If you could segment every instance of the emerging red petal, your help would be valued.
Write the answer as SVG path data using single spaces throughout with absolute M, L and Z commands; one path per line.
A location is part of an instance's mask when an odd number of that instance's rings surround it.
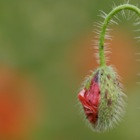
M 100 91 L 98 79 L 98 72 L 91 81 L 89 89 L 84 88 L 84 89 L 79 92 L 78 97 L 83 107 L 85 113 L 87 117 L 87 118 L 90 122 L 95 124 L 97 122 L 98 116 L 98 108 L 100 100 Z

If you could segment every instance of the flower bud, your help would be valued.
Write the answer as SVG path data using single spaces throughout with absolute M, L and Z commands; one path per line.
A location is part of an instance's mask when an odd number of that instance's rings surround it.
M 84 84 L 84 85 L 83 89 L 79 92 L 78 97 L 83 107 L 84 112 L 86 116 L 86 117 L 92 126 L 93 130 L 98 131 L 105 131 L 105 130 L 110 128 L 119 121 L 123 114 L 124 110 L 124 99 L 125 95 L 122 91 L 121 86 L 119 82 L 118 77 L 116 73 L 113 69 L 112 67 L 108 66 L 103 66 L 105 67 L 101 67 L 95 70 L 91 76 L 90 75 Z

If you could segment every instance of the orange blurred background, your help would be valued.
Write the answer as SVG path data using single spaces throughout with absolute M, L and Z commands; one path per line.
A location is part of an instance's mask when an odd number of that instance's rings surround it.
M 121 140 L 125 139 L 130 140 L 134 139 L 139 140 L 140 136 L 139 132 L 140 126 L 139 120 L 140 114 L 140 104 L 139 100 L 140 96 L 139 91 L 139 76 L 138 76 L 140 67 L 138 54 L 140 49 L 138 41 L 133 39 L 140 34 L 132 31 L 139 28 L 139 24 L 137 27 L 132 25 L 135 23 L 135 16 L 129 21 L 125 19 L 120 15 L 118 16 L 121 20 L 118 26 L 116 25 L 110 26 L 113 30 L 111 33 L 113 40 L 108 42 L 111 44 L 108 46 L 111 50 L 111 54 L 108 54 L 109 60 L 108 65 L 114 65 L 117 69 L 119 74 L 122 78 L 122 82 L 124 86 L 124 92 L 128 95 L 126 115 L 118 126 L 106 133 L 96 133 L 91 131 L 82 119 L 82 117 L 78 103 L 77 96 L 79 88 L 85 77 L 89 74 L 90 70 L 94 70 L 98 66 L 96 57 L 94 55 L 97 51 L 94 49 L 93 40 L 97 34 L 91 32 L 97 27 L 93 27 L 93 22 L 98 22 L 103 20 L 98 16 L 100 14 L 99 10 L 103 10 L 108 13 L 111 9 L 113 2 L 110 0 L 104 2 L 99 0 L 42 0 L 26 0 L 22 1 L 16 0 L 12 1 L 8 0 L 4 1 L 1 1 L 0 8 L 0 140 L 80 140 L 91 139 L 102 140 L 117 139 Z M 139 0 L 133 0 L 132 4 L 137 4 Z M 119 4 L 123 1 L 119 0 L 114 3 Z

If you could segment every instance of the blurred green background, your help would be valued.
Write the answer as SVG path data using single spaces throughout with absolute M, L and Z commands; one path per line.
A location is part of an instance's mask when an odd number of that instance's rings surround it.
M 17 131 L 22 125 L 17 125 L 16 130 L 13 131 L 13 126 L 9 127 L 4 123 L 2 129 L 0 126 L 0 133 L 1 139 L 18 140 L 66 140 L 103 140 L 125 140 L 123 139 L 132 140 L 140 140 L 140 124 L 139 120 L 140 116 L 140 86 L 135 82 L 139 82 L 139 78 L 137 74 L 139 73 L 140 65 L 136 60 L 138 56 L 134 54 L 139 52 L 139 44 L 133 39 L 136 34 L 132 30 L 136 28 L 132 26 L 134 20 L 127 21 L 120 16 L 121 22 L 119 26 L 113 26 L 113 40 L 110 46 L 112 50 L 111 59 L 110 63 L 116 66 L 120 75 L 123 77 L 122 81 L 124 84 L 125 92 L 128 96 L 127 103 L 127 111 L 121 123 L 113 129 L 104 133 L 96 133 L 89 129 L 88 125 L 83 121 L 83 117 L 80 112 L 80 108 L 78 103 L 77 96 L 79 89 L 84 78 L 89 72 L 97 67 L 96 60 L 94 56 L 95 51 L 93 48 L 92 41 L 96 35 L 92 32 L 95 27 L 93 27 L 94 22 L 103 21 L 98 15 L 100 14 L 99 10 L 102 10 L 108 13 L 111 9 L 113 4 L 112 0 L 39 0 L 0 0 L 0 70 L 1 85 L 5 79 L 11 77 L 11 83 L 6 82 L 7 89 L 11 85 L 16 77 L 20 77 L 16 82 L 14 91 L 2 92 L 7 95 L 6 98 L 6 102 L 9 97 L 9 93 L 21 103 L 17 104 L 23 104 L 28 107 L 23 110 L 27 110 L 31 105 L 35 112 L 25 119 L 18 115 L 15 118 L 27 123 L 22 130 Z M 21 92 L 13 93 L 20 87 L 17 83 L 25 78 L 26 76 L 26 81 L 33 81 L 27 86 L 31 87 L 33 83 L 33 88 L 31 92 Z M 117 5 L 124 2 L 120 0 L 113 0 Z M 37 116 L 37 118 L 30 125 L 30 129 L 28 122 Z M 133 0 L 131 4 L 138 4 L 139 0 Z M 19 108 L 17 112 L 22 115 L 23 111 Z M 16 69 L 16 73 L 12 71 L 11 68 Z M 22 96 L 26 99 L 22 102 L 19 101 L 23 99 Z M 4 102 L 1 106 L 5 109 Z M 6 75 L 3 79 L 1 78 L 4 74 Z M 30 98 L 29 103 L 27 103 L 28 98 Z M 11 110 L 9 105 L 7 110 Z M 0 114 L 5 114 L 1 111 L 0 109 Z M 10 76 L 14 73 L 14 77 Z M 138 25 L 136 29 L 140 28 Z M 21 84 L 24 88 L 22 81 Z M 26 131 L 23 134 L 22 131 Z M 1 72 L 3 68 L 5 69 Z

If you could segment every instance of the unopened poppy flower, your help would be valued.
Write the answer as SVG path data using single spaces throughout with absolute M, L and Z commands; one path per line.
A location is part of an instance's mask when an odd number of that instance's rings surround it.
M 140 15 L 140 9 L 135 6 L 131 5 L 127 3 L 127 4 L 120 5 L 114 8 L 113 9 L 109 14 L 102 12 L 103 13 L 102 17 L 104 17 L 104 21 L 103 23 L 97 25 L 99 26 L 101 25 L 101 31 L 97 30 L 99 37 L 98 47 L 99 49 L 99 57 L 100 65 L 87 79 L 84 83 L 84 84 L 81 90 L 78 95 L 78 98 L 83 108 L 83 109 L 85 116 L 92 127 L 94 131 L 104 131 L 111 128 L 120 121 L 124 113 L 125 105 L 125 101 L 124 97 L 126 97 L 122 90 L 122 87 L 119 80 L 117 72 L 110 66 L 106 66 L 106 60 L 104 51 L 105 45 L 105 39 L 110 39 L 110 37 L 106 34 L 108 30 L 107 27 L 109 23 L 116 23 L 116 21 L 112 20 L 113 17 L 117 18 L 115 14 L 125 9 L 134 11 L 136 14 Z M 140 24 L 139 20 L 137 24 Z
M 124 107 L 124 103 L 123 99 L 125 95 L 124 94 L 122 91 L 122 89 L 116 74 L 112 67 L 108 66 L 104 67 L 102 67 L 97 69 L 90 77 L 88 77 L 84 85 L 82 90 L 79 92 L 78 97 L 83 107 L 85 115 L 92 126 L 94 130 L 99 131 L 103 131 L 107 129 L 108 128 L 110 128 L 119 121 L 123 114 Z

